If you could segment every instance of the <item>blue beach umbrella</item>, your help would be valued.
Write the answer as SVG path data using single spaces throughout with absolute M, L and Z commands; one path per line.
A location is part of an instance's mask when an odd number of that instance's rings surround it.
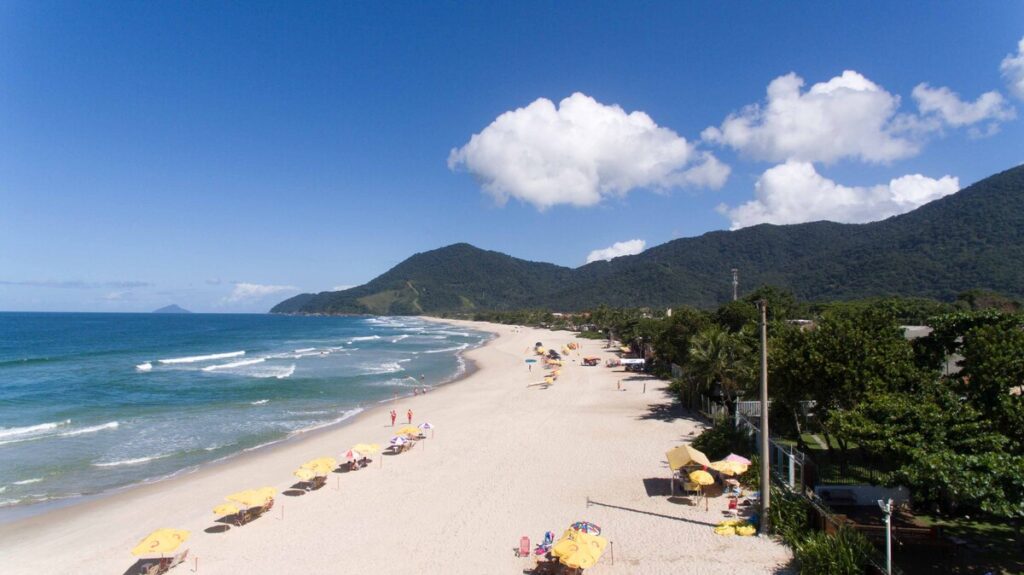
M 532 359 L 525 359 L 525 362 L 528 363 L 536 363 L 537 361 L 538 360 L 534 359 L 530 358 Z

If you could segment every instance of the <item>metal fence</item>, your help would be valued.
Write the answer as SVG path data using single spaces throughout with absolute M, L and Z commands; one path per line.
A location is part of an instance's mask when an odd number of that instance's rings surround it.
M 805 471 L 809 458 L 802 452 L 789 445 L 782 444 L 769 436 L 769 467 L 774 479 L 791 490 L 800 493 L 804 493 L 805 481 Z M 745 431 L 754 441 L 756 445 L 760 446 L 760 435 L 759 422 L 756 423 L 737 406 L 735 421 L 737 429 Z M 754 402 L 737 402 L 741 403 L 756 403 Z
M 808 466 L 814 464 L 806 454 L 790 445 L 782 444 L 769 436 L 769 466 L 771 479 L 774 483 L 791 492 L 802 496 L 810 503 L 815 517 L 814 522 L 817 529 L 832 533 L 846 523 L 821 501 L 814 496 L 810 485 L 805 482 L 808 478 L 806 471 Z M 755 445 L 760 446 L 760 402 L 738 402 L 734 418 L 736 429 L 744 431 L 755 441 Z M 885 559 L 883 554 L 876 546 L 870 560 L 876 572 L 884 572 Z M 894 565 L 891 575 L 903 575 L 903 571 Z

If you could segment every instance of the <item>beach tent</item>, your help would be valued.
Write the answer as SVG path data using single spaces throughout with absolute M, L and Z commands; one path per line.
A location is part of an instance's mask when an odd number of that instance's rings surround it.
M 709 467 L 712 465 L 704 453 L 694 448 L 690 445 L 682 445 L 666 452 L 666 457 L 670 467 L 674 471 L 688 465 L 694 464 Z

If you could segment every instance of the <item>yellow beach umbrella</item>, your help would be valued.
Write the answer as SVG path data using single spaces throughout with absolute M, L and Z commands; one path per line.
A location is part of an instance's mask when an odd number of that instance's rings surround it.
M 594 566 L 600 558 L 608 544 L 607 540 L 602 537 L 570 529 L 563 534 L 562 538 L 553 545 L 551 549 L 552 555 L 558 558 L 560 563 L 571 568 L 581 568 L 585 569 Z
M 301 467 L 294 471 L 293 475 L 304 481 L 310 481 L 317 476 L 317 472 L 310 468 L 306 467 Z
M 217 506 L 213 509 L 213 513 L 218 516 L 225 516 L 237 514 L 240 510 L 235 506 L 229 503 L 223 504 Z
M 726 460 L 714 462 L 709 467 L 727 476 L 740 475 L 746 472 L 749 467 L 736 461 Z
M 551 384 L 554 382 L 554 378 L 549 376 L 550 377 L 545 377 L 544 382 L 547 384 Z
M 371 455 L 380 451 L 380 446 L 377 444 L 360 443 L 352 447 L 352 451 L 353 450 L 365 455 Z
M 687 465 L 694 464 L 710 467 L 711 463 L 705 454 L 689 445 L 681 445 L 665 453 L 671 470 L 677 470 Z
M 300 468 L 305 468 L 311 470 L 317 475 L 325 475 L 337 468 L 338 463 L 334 458 L 328 457 L 324 457 L 315 459 L 303 464 Z
M 714 477 L 706 471 L 700 470 L 690 472 L 689 477 L 690 481 L 702 486 L 707 486 L 715 483 Z
M 420 430 L 416 426 L 406 425 L 399 429 L 396 433 L 398 435 L 408 435 L 417 436 L 420 434 Z
M 183 542 L 189 538 L 190 532 L 185 530 L 164 528 L 154 531 L 147 536 L 135 547 L 131 551 L 132 555 L 139 556 L 157 554 L 161 554 L 171 552 L 178 548 Z
M 265 503 L 273 499 L 277 494 L 276 488 L 268 487 L 262 487 L 254 491 L 263 499 L 262 503 L 266 504 Z
M 246 508 L 260 506 L 266 502 L 266 499 L 262 497 L 253 489 L 243 490 L 226 496 L 227 500 L 241 504 Z

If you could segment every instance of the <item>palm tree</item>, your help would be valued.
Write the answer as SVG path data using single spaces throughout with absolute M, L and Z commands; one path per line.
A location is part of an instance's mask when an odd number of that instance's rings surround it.
M 697 333 L 691 341 L 687 368 L 690 374 L 700 386 L 707 390 L 716 383 L 720 384 L 727 403 L 731 403 L 740 387 L 750 381 L 754 372 L 753 352 L 739 334 L 733 334 L 716 325 L 712 325 Z

